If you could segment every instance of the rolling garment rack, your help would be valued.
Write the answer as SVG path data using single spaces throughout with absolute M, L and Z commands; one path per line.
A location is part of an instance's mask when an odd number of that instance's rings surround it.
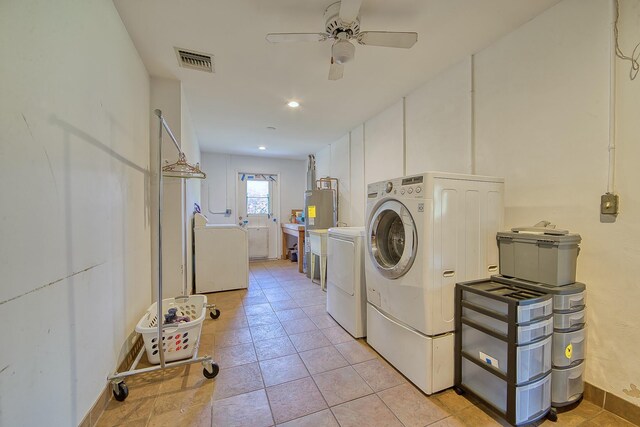
M 115 372 L 107 377 L 111 385 L 114 398 L 119 401 L 124 401 L 128 395 L 128 389 L 124 381 L 125 378 L 135 375 L 157 371 L 198 363 L 203 364 L 203 374 L 206 378 L 213 379 L 220 371 L 218 366 L 209 355 L 198 357 L 198 349 L 200 342 L 200 328 L 192 357 L 167 363 L 163 345 L 165 338 L 163 315 L 162 284 L 162 214 L 163 192 L 163 176 L 185 179 L 193 178 L 204 179 L 207 175 L 199 169 L 199 164 L 192 166 L 186 162 L 186 158 L 170 128 L 163 116 L 161 110 L 155 109 L 155 114 L 159 117 L 158 174 L 158 230 L 158 266 L 157 299 L 155 303 L 157 310 L 156 318 L 157 330 L 157 336 L 153 339 L 158 349 L 159 365 L 145 368 L 136 369 L 147 347 L 147 342 L 141 348 L 128 371 L 120 372 Z M 165 129 L 179 153 L 178 162 L 162 166 L 162 138 Z M 206 297 L 202 310 L 210 310 L 210 316 L 215 319 L 220 315 L 220 311 L 213 305 L 206 304 Z M 176 302 L 188 303 L 190 296 L 185 295 L 174 298 Z M 170 324 L 174 328 L 176 324 Z

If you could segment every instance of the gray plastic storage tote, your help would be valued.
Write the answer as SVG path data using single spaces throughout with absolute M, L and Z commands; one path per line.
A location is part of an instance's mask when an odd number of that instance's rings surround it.
M 514 228 L 511 232 L 498 232 L 497 237 L 499 249 L 500 267 L 500 274 L 507 277 L 522 279 L 538 283 L 560 286 L 575 283 L 577 258 L 579 252 L 580 234 L 559 234 L 566 232 L 562 230 L 546 230 L 542 232 L 520 231 L 533 229 Z

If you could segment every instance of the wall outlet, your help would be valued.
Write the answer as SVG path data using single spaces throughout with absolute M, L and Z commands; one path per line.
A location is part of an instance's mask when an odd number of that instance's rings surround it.
M 606 215 L 618 215 L 619 200 L 619 196 L 615 194 L 611 193 L 606 193 L 601 196 L 601 214 Z

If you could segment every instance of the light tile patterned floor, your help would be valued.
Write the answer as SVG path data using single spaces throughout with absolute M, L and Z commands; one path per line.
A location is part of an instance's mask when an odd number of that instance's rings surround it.
M 203 378 L 200 364 L 132 378 L 127 381 L 131 393 L 125 402 L 110 401 L 97 426 L 210 426 L 221 427 L 244 426 L 395 426 L 498 426 L 507 424 L 481 405 L 450 390 L 427 397 L 411 384 L 362 340 L 355 340 L 326 313 L 326 294 L 297 271 L 297 265 L 286 261 L 251 263 L 250 289 L 208 295 L 209 301 L 217 304 L 222 313 L 218 320 L 205 320 L 202 333 L 200 354 L 212 354 L 222 370 L 214 380 Z M 574 409 L 560 414 L 557 424 L 546 421 L 537 424 L 547 426 L 632 426 L 624 420 L 588 402 L 583 402 Z

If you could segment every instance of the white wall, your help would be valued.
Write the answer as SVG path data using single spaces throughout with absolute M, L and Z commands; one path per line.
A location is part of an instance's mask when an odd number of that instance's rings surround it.
M 351 194 L 351 200 L 350 204 L 351 212 L 349 214 L 351 221 L 348 225 L 353 226 L 365 226 L 365 208 L 366 200 L 364 151 L 364 126 L 362 125 L 351 130 L 350 135 L 350 170 L 349 183 Z
M 195 203 L 200 203 L 200 192 L 201 180 L 195 179 L 183 180 L 164 176 L 163 188 L 163 298 L 175 297 L 184 293 L 190 293 L 193 273 L 192 253 L 191 249 L 193 208 Z M 200 148 L 191 118 L 188 102 L 179 80 L 152 77 L 150 83 L 151 110 L 160 109 L 165 119 L 177 140 L 180 148 L 185 154 L 187 162 L 194 165 L 200 161 Z M 157 189 L 156 185 L 157 155 L 159 121 L 157 116 L 153 114 L 150 121 L 151 143 L 150 155 L 153 175 L 152 185 L 152 221 L 153 231 L 157 230 Z M 163 164 L 176 162 L 179 156 L 178 151 L 167 132 L 163 130 L 163 141 L 162 150 Z M 157 300 L 157 232 L 152 234 L 152 251 L 153 285 L 151 290 L 152 300 Z M 186 292 L 184 288 L 184 271 L 186 271 Z
M 640 369 L 634 359 L 640 349 L 640 332 L 638 326 L 638 300 L 640 296 L 639 278 L 640 274 L 640 193 L 637 186 L 640 181 L 640 170 L 637 165 L 640 157 L 640 76 L 633 81 L 629 79 L 630 63 L 617 60 L 616 123 L 616 162 L 615 187 L 621 198 L 621 213 L 615 224 L 599 225 L 601 232 L 592 244 L 597 251 L 590 259 L 598 267 L 593 278 L 585 278 L 594 284 L 589 291 L 590 305 L 594 307 L 588 316 L 592 326 L 590 333 L 591 356 L 593 360 L 589 370 L 589 380 L 636 405 L 640 404 L 640 399 L 633 391 L 631 384 L 640 389 Z M 628 56 L 640 39 L 640 3 L 633 0 L 621 0 L 620 46 Z M 599 155 L 603 155 L 602 145 Z M 580 267 L 586 262 L 581 260 Z M 598 352 L 598 348 L 607 350 Z
M 78 425 L 106 385 L 106 377 L 117 365 L 127 338 L 150 302 L 149 149 L 149 79 L 145 69 L 111 1 L 82 2 L 78 1 L 0 1 L 0 108 L 0 283 L 0 316 L 5 323 L 0 361 L 0 425 Z
M 633 310 L 623 302 L 640 298 L 640 290 L 628 286 L 630 278 L 640 273 L 635 264 L 618 269 L 621 252 L 619 233 L 630 232 L 628 211 L 614 224 L 601 224 L 599 216 L 599 196 L 606 191 L 608 155 L 609 59 L 610 3 L 601 1 L 567 0 L 477 55 L 475 59 L 475 91 L 477 170 L 479 174 L 496 174 L 506 177 L 505 228 L 535 223 L 543 219 L 580 233 L 583 239 L 579 258 L 577 279 L 587 284 L 588 356 L 586 380 L 618 395 L 640 371 L 628 356 L 640 348 L 640 331 L 624 328 L 624 317 L 633 316 Z
M 370 165 L 371 167 L 365 166 L 365 184 L 403 176 L 404 172 L 404 119 L 403 102 L 402 100 L 365 122 L 364 127 L 365 131 L 364 158 L 365 165 Z
M 186 197 L 184 209 L 185 229 L 187 253 L 186 272 L 187 270 L 187 289 L 190 290 L 193 280 L 193 271 L 192 230 L 192 223 L 195 203 L 201 204 L 201 190 L 202 180 L 198 179 L 190 179 L 185 182 Z M 189 106 L 184 89 L 181 87 L 181 148 L 185 153 L 187 161 L 194 166 L 201 161 L 201 156 L 199 143 L 192 120 Z
M 351 202 L 350 179 L 350 138 L 348 133 L 334 143 L 330 145 L 330 177 L 338 179 L 338 222 L 349 224 L 351 223 Z
M 364 204 L 366 200 L 364 180 L 364 127 L 362 124 L 334 142 L 326 146 L 316 154 L 316 170 L 317 178 L 330 176 L 339 180 L 339 215 L 338 220 L 341 226 L 364 226 Z
M 640 298 L 638 255 L 640 251 L 640 197 L 636 187 L 640 179 L 637 163 L 640 158 L 640 78 L 632 82 L 628 79 L 629 63 L 617 60 L 616 121 L 617 146 L 616 189 L 621 198 L 621 212 L 615 223 L 600 222 L 599 199 L 607 188 L 609 121 L 609 94 L 611 2 L 598 0 L 565 0 L 475 55 L 452 67 L 406 96 L 404 106 L 399 102 L 363 124 L 364 170 L 351 166 L 350 192 L 364 194 L 366 183 L 403 175 L 403 161 L 408 174 L 432 170 L 468 172 L 475 167 L 478 174 L 503 176 L 506 180 L 505 228 L 530 224 L 546 219 L 581 234 L 583 238 L 578 264 L 578 280 L 587 283 L 588 324 L 587 381 L 637 405 L 640 399 L 627 392 L 637 385 L 640 371 L 634 357 L 640 351 L 640 330 L 637 323 L 637 302 Z M 632 0 L 622 0 L 621 5 L 621 48 L 630 53 L 640 38 L 640 6 Z M 361 139 L 359 127 L 350 132 L 352 163 Z M 356 219 L 364 209 L 364 196 L 360 205 L 352 203 L 350 216 Z M 323 168 L 332 169 L 331 159 L 324 159 Z M 472 76 L 475 93 L 470 93 Z M 404 136 L 406 152 L 401 150 Z M 403 114 L 405 119 L 404 135 L 402 125 Z
M 365 226 L 366 184 L 402 175 L 404 168 L 404 109 L 402 100 L 382 112 L 325 147 L 315 154 L 317 177 L 331 176 L 339 179 L 339 222 L 344 223 L 349 226 Z
M 183 281 L 183 249 L 184 243 L 182 224 L 185 220 L 182 208 L 182 184 L 180 180 L 171 178 L 163 178 L 163 226 L 162 231 L 163 249 L 162 253 L 163 261 L 163 298 L 173 297 L 182 293 Z M 150 80 L 150 100 L 151 110 L 161 109 L 164 118 L 178 140 L 182 134 L 181 95 L 181 83 L 176 80 L 153 77 Z M 157 289 L 157 270 L 158 266 L 157 255 L 158 240 L 157 209 L 158 192 L 157 187 L 158 138 L 159 120 L 154 113 L 150 118 L 150 129 L 151 141 L 150 158 L 152 175 L 151 188 L 151 203 L 152 213 L 151 217 L 152 231 L 152 286 L 150 292 L 153 301 L 158 300 Z M 162 150 L 163 166 L 165 161 L 174 162 L 177 157 L 177 151 L 167 132 L 163 130 L 162 141 Z
M 280 209 L 278 222 L 289 222 L 289 217 L 292 209 L 302 209 L 304 204 L 304 193 L 306 186 L 306 164 L 304 160 L 294 160 L 248 156 L 241 156 L 204 152 L 202 156 L 202 168 L 207 174 L 207 178 L 202 184 L 201 191 L 202 211 L 208 218 L 210 223 L 225 224 L 238 224 L 238 217 L 236 197 L 237 193 L 236 185 L 238 172 L 274 174 L 280 174 Z M 227 209 L 231 209 L 231 215 L 226 217 L 223 213 Z M 278 231 L 278 248 L 281 248 L 281 235 Z M 279 256 L 279 249 L 273 252 L 273 256 Z
M 331 172 L 331 149 L 330 145 L 328 145 L 322 149 L 315 154 L 316 168 L 316 180 L 320 178 L 330 176 Z
M 471 152 L 470 148 L 471 128 L 471 70 L 470 57 L 456 64 L 407 96 L 405 105 L 406 123 L 406 175 L 417 174 L 427 171 L 443 171 L 465 173 L 471 173 Z

